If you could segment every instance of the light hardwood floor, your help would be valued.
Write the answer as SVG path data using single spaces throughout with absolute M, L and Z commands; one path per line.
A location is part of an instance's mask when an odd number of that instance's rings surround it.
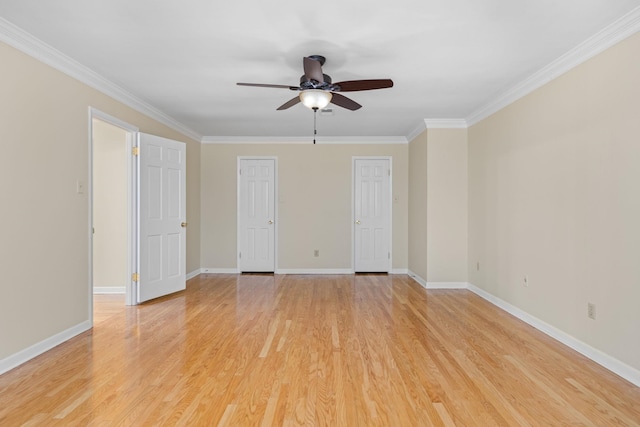
M 203 275 L 189 281 L 186 291 L 136 307 L 125 307 L 122 296 L 99 296 L 95 297 L 95 328 L 0 377 L 0 426 L 37 425 L 132 425 L 245 426 L 264 425 L 355 426 L 492 426 L 640 425 L 640 389 L 465 290 L 425 290 L 406 276 L 366 275 L 321 276 Z

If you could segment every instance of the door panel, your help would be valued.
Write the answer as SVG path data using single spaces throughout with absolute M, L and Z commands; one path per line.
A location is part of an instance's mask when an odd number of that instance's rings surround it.
M 238 263 L 240 272 L 275 272 L 275 159 L 241 159 L 239 175 L 238 232 L 239 248 Z
M 184 143 L 141 133 L 139 137 L 140 157 L 140 195 L 139 218 L 140 223 L 139 272 L 140 276 L 137 299 L 141 302 L 186 289 L 186 230 L 182 224 L 186 221 L 185 207 L 186 199 L 186 184 L 185 180 L 186 166 L 186 147 Z
M 354 164 L 354 213 L 355 217 L 354 234 L 354 268 L 356 272 L 390 272 L 390 238 L 391 230 L 390 219 L 391 215 L 390 206 L 390 159 L 355 159 Z

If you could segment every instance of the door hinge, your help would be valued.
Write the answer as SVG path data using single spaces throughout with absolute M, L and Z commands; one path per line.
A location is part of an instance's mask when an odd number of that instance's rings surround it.
M 242 175 L 242 169 L 239 169 L 239 175 Z
M 139 155 L 139 147 L 132 147 L 132 155 L 137 156 Z
M 388 171 L 388 176 L 390 176 L 391 172 L 389 168 Z
M 241 259 L 241 252 L 239 252 L 239 259 Z
M 388 252 L 388 259 L 390 259 L 390 252 Z
M 139 273 L 133 273 L 132 276 L 132 281 L 137 282 L 139 282 L 140 278 L 140 277 Z

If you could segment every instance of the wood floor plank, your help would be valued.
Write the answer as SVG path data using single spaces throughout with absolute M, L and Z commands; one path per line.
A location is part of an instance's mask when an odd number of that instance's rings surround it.
M 462 290 L 425 290 L 407 276 L 371 274 L 319 276 L 275 275 L 202 275 L 190 280 L 185 291 L 133 307 L 125 307 L 123 295 L 95 295 L 95 327 L 0 377 L 0 426 L 78 425 L 85 426 L 133 425 L 236 426 L 494 426 L 607 425 L 640 426 L 640 389 L 470 292 Z

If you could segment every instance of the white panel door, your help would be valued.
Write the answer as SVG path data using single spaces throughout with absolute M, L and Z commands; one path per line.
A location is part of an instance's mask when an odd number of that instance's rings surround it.
M 354 271 L 359 272 L 390 272 L 390 241 L 391 229 L 390 220 L 391 216 L 390 207 L 390 159 L 354 159 L 354 166 L 354 256 Z
M 238 219 L 238 264 L 240 272 L 275 272 L 275 159 L 241 159 L 239 164 Z
M 186 201 L 186 147 L 184 143 L 146 134 L 140 133 L 139 138 L 139 249 L 139 280 L 137 296 L 138 303 L 185 289 L 186 285 L 186 227 L 185 205 Z

